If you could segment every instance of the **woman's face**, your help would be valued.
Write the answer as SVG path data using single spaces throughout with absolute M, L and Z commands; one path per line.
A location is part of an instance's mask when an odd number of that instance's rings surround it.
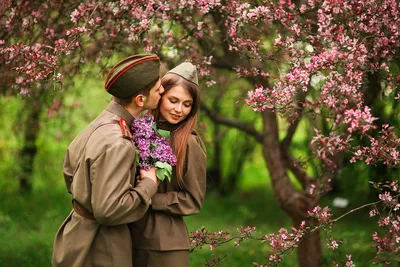
M 160 104 L 160 113 L 163 119 L 167 120 L 170 124 L 177 124 L 185 119 L 189 114 L 192 108 L 193 100 L 190 94 L 182 86 L 178 85 L 178 86 L 173 87 L 164 94 L 161 99 Z

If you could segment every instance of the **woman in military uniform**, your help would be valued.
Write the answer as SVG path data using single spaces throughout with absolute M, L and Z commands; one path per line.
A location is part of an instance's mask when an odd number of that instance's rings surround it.
M 131 231 L 133 243 L 133 267 L 184 267 L 189 266 L 190 241 L 187 227 L 182 217 L 197 214 L 201 209 L 206 191 L 206 155 L 202 141 L 194 129 L 196 122 L 200 104 L 200 94 L 196 68 L 193 64 L 186 62 L 169 71 L 163 78 L 162 82 L 165 92 L 162 96 L 159 106 L 153 112 L 159 128 L 170 131 L 171 135 L 170 142 L 177 159 L 177 164 L 174 168 L 171 182 L 165 181 L 160 183 L 157 193 L 153 196 L 149 210 L 142 219 L 129 225 Z

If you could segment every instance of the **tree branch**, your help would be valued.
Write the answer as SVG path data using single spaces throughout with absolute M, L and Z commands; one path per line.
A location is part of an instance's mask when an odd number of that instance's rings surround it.
M 207 107 L 203 102 L 201 105 L 201 110 L 205 112 L 205 113 L 210 119 L 216 123 L 232 127 L 242 131 L 251 136 L 255 138 L 257 142 L 262 143 L 263 139 L 262 134 L 258 131 L 250 124 L 242 121 L 229 118 L 225 117 L 218 113 L 213 111 Z
M 286 162 L 286 167 L 291 170 L 291 171 L 296 177 L 302 185 L 303 190 L 305 190 L 310 186 L 311 178 L 306 172 L 300 165 L 295 163 L 295 159 L 290 155 L 289 148 L 292 142 L 293 137 L 297 129 L 300 122 L 301 116 L 300 117 L 291 124 L 288 129 L 285 138 L 281 141 L 281 145 L 284 155 Z M 304 103 L 307 93 L 300 94 L 298 102 L 299 104 L 298 108 L 300 109 L 300 115 L 303 111 L 304 107 L 305 106 L 301 104 Z
M 311 178 L 307 173 L 300 165 L 296 163 L 295 159 L 291 156 L 285 148 L 282 148 L 285 157 L 286 163 L 286 168 L 287 168 L 294 174 L 301 184 L 302 185 L 302 189 L 304 190 L 308 188 L 310 184 Z
M 305 105 L 304 104 L 306 100 L 307 93 L 308 93 L 310 89 L 306 92 L 302 93 L 299 94 L 297 102 L 298 103 L 297 107 L 299 111 L 299 117 L 292 123 L 291 123 L 289 127 L 286 135 L 282 142 L 283 148 L 288 150 L 291 143 L 294 135 L 300 122 Z
M 340 162 L 342 157 L 341 156 L 339 152 L 331 157 L 331 165 L 325 167 L 323 174 L 319 177 L 318 182 L 320 184 L 322 184 L 323 188 L 330 189 L 328 190 L 324 190 L 318 194 L 318 202 L 320 198 L 328 192 L 329 192 L 334 179 L 340 169 Z
M 287 131 L 287 133 L 285 137 L 282 141 L 281 143 L 283 147 L 283 149 L 288 150 L 294 135 L 296 131 L 300 121 L 300 119 L 297 120 L 291 124 L 290 125 Z

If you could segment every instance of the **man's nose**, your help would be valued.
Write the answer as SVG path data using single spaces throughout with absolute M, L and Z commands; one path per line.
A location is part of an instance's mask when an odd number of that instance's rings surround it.
M 161 95 L 165 90 L 163 86 L 161 84 L 160 91 L 159 91 Z

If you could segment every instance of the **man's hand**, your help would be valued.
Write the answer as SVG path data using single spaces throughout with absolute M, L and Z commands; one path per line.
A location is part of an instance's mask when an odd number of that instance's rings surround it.
M 151 169 L 147 171 L 143 169 L 141 169 L 139 170 L 140 174 L 140 177 L 138 177 L 137 182 L 138 184 L 140 181 L 140 180 L 148 178 L 152 180 L 158 186 L 160 182 L 156 175 L 156 169 L 157 168 L 153 167 Z

